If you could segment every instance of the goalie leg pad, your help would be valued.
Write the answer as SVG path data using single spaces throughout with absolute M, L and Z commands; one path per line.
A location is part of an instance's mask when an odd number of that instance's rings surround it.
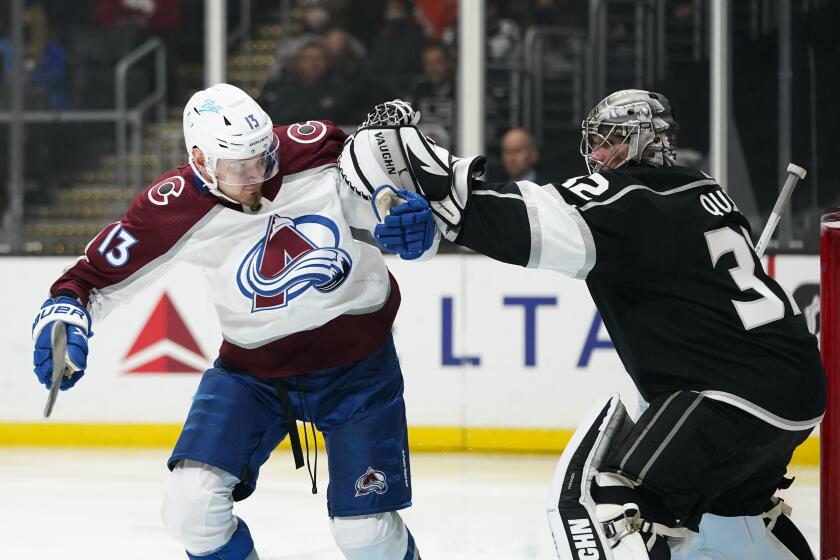
M 657 502 L 656 498 L 641 491 L 629 480 L 619 475 L 597 472 L 609 448 L 624 441 L 634 426 L 618 396 L 614 394 L 598 402 L 587 415 L 566 447 L 558 463 L 549 493 L 548 518 L 558 555 L 561 560 L 597 559 L 616 560 L 666 560 L 670 558 L 669 545 L 663 537 L 675 539 L 689 539 L 692 533 L 686 529 L 676 529 L 674 521 Z M 656 521 L 650 517 L 655 512 Z
M 558 556 L 562 560 L 576 560 L 580 558 L 601 558 L 612 559 L 610 544 L 596 515 L 594 502 L 589 495 L 591 480 L 597 470 L 605 448 L 604 440 L 610 438 L 616 425 L 628 421 L 619 397 L 617 393 L 598 402 L 586 416 L 565 448 L 556 468 L 548 499 L 548 519 Z

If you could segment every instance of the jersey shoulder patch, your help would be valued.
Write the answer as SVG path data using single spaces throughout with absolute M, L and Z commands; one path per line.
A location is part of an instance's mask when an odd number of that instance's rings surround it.
M 138 223 L 158 223 L 164 228 L 167 223 L 197 221 L 218 203 L 216 198 L 203 193 L 195 183 L 193 170 L 187 165 L 166 172 L 158 177 L 147 187 L 135 197 L 125 216 L 128 221 Z
M 277 126 L 274 130 L 280 142 L 279 154 L 281 174 L 285 176 L 325 165 L 336 163 L 347 135 L 330 121 L 309 120 L 288 125 Z
M 186 185 L 186 181 L 184 177 L 180 175 L 174 175 L 165 178 L 153 184 L 145 190 L 146 196 L 151 203 L 158 206 L 166 206 L 171 202 L 176 201 L 182 194 Z

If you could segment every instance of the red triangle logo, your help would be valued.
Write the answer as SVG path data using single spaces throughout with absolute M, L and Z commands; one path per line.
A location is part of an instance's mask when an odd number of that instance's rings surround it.
M 188 350 L 200 357 L 206 359 L 202 351 L 166 292 L 164 293 L 149 317 L 124 359 L 127 359 L 141 351 L 163 340 L 168 340 Z M 162 356 L 133 369 L 128 373 L 155 372 L 193 372 L 197 371 L 195 367 L 185 365 L 179 360 L 166 356 Z
M 170 340 L 204 358 L 203 353 L 167 294 L 164 293 L 125 358 L 128 358 L 143 349 L 162 340 Z
M 192 366 L 187 365 L 177 359 L 164 355 L 132 369 L 126 373 L 130 374 L 147 373 L 202 373 L 201 371 Z

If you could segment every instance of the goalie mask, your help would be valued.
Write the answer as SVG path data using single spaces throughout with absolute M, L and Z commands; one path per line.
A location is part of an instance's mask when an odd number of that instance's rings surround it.
M 676 134 L 678 126 L 667 98 L 660 94 L 642 90 L 630 89 L 612 93 L 596 105 L 582 123 L 582 134 L 580 151 L 591 174 L 606 168 L 615 169 L 630 161 L 649 164 L 657 167 L 676 165 Z
M 204 153 L 206 174 L 210 180 L 207 186 L 214 195 L 238 203 L 222 192 L 219 185 L 235 190 L 247 185 L 257 185 L 274 177 L 278 172 L 277 152 L 280 141 L 274 133 L 271 119 L 249 95 L 237 87 L 227 84 L 218 84 L 210 88 L 195 93 L 185 106 L 183 120 L 184 136 L 190 164 L 194 172 L 201 177 L 192 154 L 194 146 Z

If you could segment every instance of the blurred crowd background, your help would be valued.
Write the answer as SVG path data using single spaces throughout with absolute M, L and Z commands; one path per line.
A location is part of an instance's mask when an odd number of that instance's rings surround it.
M 132 197 L 163 171 L 186 162 L 180 125 L 182 107 L 193 91 L 204 87 L 204 0 L 22 0 L 22 53 L 16 53 L 10 1 L 0 5 L 0 212 L 5 217 L 0 237 L 0 252 L 15 254 L 78 254 L 102 226 L 118 219 Z M 587 171 L 579 154 L 580 122 L 591 107 L 607 92 L 636 86 L 668 95 L 679 122 L 680 162 L 709 170 L 710 13 L 708 0 L 486 0 L 484 131 L 490 178 L 559 182 Z M 260 101 L 277 124 L 322 118 L 354 130 L 374 104 L 397 97 L 411 101 L 423 114 L 423 129 L 443 145 L 456 150 L 459 0 L 227 0 L 227 81 L 244 88 Z M 780 186 L 779 136 L 789 135 L 791 159 L 810 171 L 793 198 L 789 238 L 774 249 L 781 252 L 815 252 L 820 209 L 840 204 L 840 188 L 830 166 L 840 112 L 831 100 L 840 85 L 840 47 L 833 36 L 840 18 L 840 2 L 813 0 L 739 0 L 730 7 L 731 111 L 729 126 L 730 186 L 733 196 L 756 228 L 767 218 Z M 780 36 L 785 25 L 790 32 L 790 127 L 779 125 Z M 14 129 L 13 88 L 23 81 L 22 127 Z M 10 196 L 12 180 L 23 182 L 22 206 Z M 11 169 L 16 156 L 23 161 L 22 169 Z

